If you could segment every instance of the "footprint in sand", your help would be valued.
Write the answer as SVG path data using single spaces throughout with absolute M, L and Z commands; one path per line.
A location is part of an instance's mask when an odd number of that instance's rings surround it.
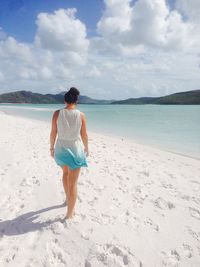
M 190 196 L 189 196 L 185 194 L 181 194 L 180 192 L 180 198 L 184 200 L 189 201 L 190 200 Z
M 152 201 L 155 207 L 159 208 L 160 209 L 167 209 L 171 210 L 171 209 L 175 208 L 175 206 L 172 202 L 164 200 L 163 198 L 159 197 L 158 198 L 153 201 Z
M 26 187 L 31 187 L 31 185 L 28 181 L 28 180 L 24 178 L 20 184 L 20 186 L 24 187 L 28 186 Z
M 130 228 L 135 230 L 139 228 L 141 224 L 141 222 L 139 218 L 134 212 L 130 212 L 128 209 L 125 214 L 126 216 L 124 217 L 124 221 L 122 216 L 121 218 L 118 216 L 115 221 L 118 222 L 118 221 L 126 223 Z
M 168 252 L 163 251 L 161 252 L 164 256 L 164 258 L 162 262 L 163 265 L 161 266 L 165 266 L 178 267 L 179 265 L 179 261 L 180 263 L 181 258 L 179 254 L 176 249 L 172 249 Z
M 89 252 L 88 256 L 85 260 L 85 267 L 107 266 L 112 267 L 133 267 L 131 266 L 138 267 L 142 267 L 142 262 L 138 259 L 135 256 L 132 252 L 128 249 L 127 248 L 112 244 L 98 245 L 97 244 L 91 248 Z
M 91 228 L 86 231 L 87 232 L 82 232 L 81 237 L 82 238 L 85 240 L 89 240 L 91 235 L 93 232 L 94 231 L 93 228 Z
M 156 231 L 159 231 L 159 225 L 154 222 L 153 221 L 151 218 L 147 217 L 144 221 L 144 225 L 145 225 L 151 228 Z
M 200 182 L 199 182 L 195 180 L 190 180 L 191 183 L 194 183 L 200 185 Z
M 46 246 L 45 252 L 44 252 L 46 256 L 45 258 L 45 262 L 44 266 L 74 266 L 70 264 L 71 262 L 70 258 L 60 246 L 57 238 L 54 238 L 52 241 L 47 243 Z
M 112 225 L 116 222 L 117 218 L 117 216 L 113 216 L 105 213 L 101 213 L 101 215 L 100 215 L 102 220 L 102 224 L 106 225 L 109 224 L 107 225 Z
M 185 243 L 182 244 L 185 254 L 186 257 L 191 258 L 192 256 L 192 254 L 193 250 L 191 246 Z
M 18 253 L 19 249 L 17 246 L 10 246 L 9 253 L 8 250 L 6 250 L 2 248 L 0 249 L 1 253 L 1 261 L 2 265 L 0 266 L 7 266 L 8 263 L 10 266 L 14 266 L 15 264 L 14 265 L 15 258 Z M 2 254 L 5 253 L 4 255 Z
M 14 262 L 15 257 L 15 253 L 10 253 L 10 255 L 7 255 L 4 260 L 6 265 L 7 264 L 8 264 L 12 262 L 13 261 Z
M 102 193 L 102 192 L 104 192 L 104 190 L 108 187 L 106 186 L 101 186 L 97 187 L 94 187 L 94 190 L 98 192 L 100 196 Z
M 36 185 L 40 186 L 40 181 L 38 179 L 34 179 L 36 180 L 33 180 L 33 184 L 37 184 Z
M 89 206 L 93 207 L 98 200 L 97 196 L 96 198 L 95 196 L 93 199 L 88 201 L 87 204 L 88 202 Z
M 200 205 L 200 198 L 194 197 L 192 197 L 192 201 L 196 203 L 198 205 Z
M 101 218 L 98 216 L 89 214 L 91 215 L 89 217 L 91 218 L 89 218 L 92 222 L 97 223 L 101 225 L 103 224 L 102 218 Z M 94 209 L 93 211 L 95 211 Z M 90 211 L 91 213 L 91 210 Z
M 200 240 L 200 232 L 198 232 L 198 233 L 194 231 L 188 226 L 186 226 L 188 232 L 193 238 L 199 242 Z
M 172 184 L 168 183 L 165 181 L 161 181 L 161 187 L 163 187 L 169 189 L 174 189 L 174 186 Z
M 143 171 L 142 174 L 147 177 L 149 177 L 149 175 L 150 175 L 148 171 Z
M 200 211 L 197 209 L 190 207 L 189 208 L 190 215 L 196 219 L 200 220 Z

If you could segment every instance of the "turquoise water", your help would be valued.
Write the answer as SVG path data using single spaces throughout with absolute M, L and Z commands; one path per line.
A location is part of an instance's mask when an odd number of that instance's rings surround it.
M 92 131 L 106 134 L 119 136 L 123 138 L 128 138 L 143 144 L 145 144 L 166 150 L 198 158 L 200 159 L 200 106 L 196 105 L 84 105 L 79 104 L 77 108 L 84 112 L 87 118 L 87 125 L 88 131 Z M 65 105 L 50 104 L 0 104 L 0 109 L 11 114 L 51 122 L 51 118 L 54 111 L 63 107 Z

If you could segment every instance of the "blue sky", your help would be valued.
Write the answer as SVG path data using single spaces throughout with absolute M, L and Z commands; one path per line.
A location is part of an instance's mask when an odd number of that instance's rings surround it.
M 35 19 L 36 19 L 38 13 L 45 12 L 50 13 L 57 9 L 62 8 L 64 9 L 69 8 L 77 8 L 77 15 L 87 26 L 87 32 L 89 36 L 95 34 L 96 24 L 100 18 L 103 11 L 104 5 L 103 0 L 0 0 L 0 24 L 6 33 L 16 38 L 17 40 L 25 42 L 33 42 L 34 36 L 36 29 Z
M 131 97 L 148 96 L 160 96 L 176 92 L 200 89 L 200 59 L 199 55 L 200 39 L 200 0 L 168 0 L 80 0 L 0 0 L 0 93 L 22 90 L 44 93 L 56 93 L 66 90 L 72 86 L 78 87 L 84 95 L 100 99 L 123 99 Z

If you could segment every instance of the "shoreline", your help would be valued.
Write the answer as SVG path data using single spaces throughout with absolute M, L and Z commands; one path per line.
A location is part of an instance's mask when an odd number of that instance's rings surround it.
M 137 140 L 133 138 L 125 137 L 102 132 L 90 131 L 88 129 L 88 133 L 94 134 L 107 137 L 112 138 L 119 140 L 124 140 L 127 142 L 140 145 L 151 149 L 156 149 L 161 151 L 162 152 L 170 153 L 188 158 L 189 158 L 200 161 L 200 157 L 191 156 L 186 154 L 169 150 L 159 145 L 152 145 L 140 142 Z M 39 122 L 47 124 L 51 124 L 51 121 L 42 120 L 34 118 L 30 118 L 20 115 L 15 115 L 6 111 L 2 111 L 0 108 L 0 114 L 1 112 L 12 117 L 18 117 L 23 119 L 32 120 L 36 122 Z
M 129 142 L 130 143 L 137 144 L 151 149 L 155 149 L 160 151 L 163 152 L 170 153 L 181 156 L 188 158 L 189 158 L 200 161 L 200 156 L 199 158 L 194 156 L 189 156 L 189 155 L 177 152 L 168 150 L 158 145 L 156 146 L 140 142 L 134 139 L 126 137 L 118 136 L 112 134 L 104 133 L 100 133 L 93 131 L 91 131 L 91 133 L 104 136 L 107 137 L 118 139 Z

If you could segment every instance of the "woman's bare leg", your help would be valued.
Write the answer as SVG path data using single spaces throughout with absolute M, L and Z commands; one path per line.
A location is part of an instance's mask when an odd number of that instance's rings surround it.
M 63 180 L 63 185 L 66 196 L 66 200 L 68 203 L 69 189 L 69 176 L 68 178 L 69 174 L 69 170 L 68 166 L 64 166 L 62 167 L 63 173 L 63 177 L 62 182 Z
M 77 183 L 81 167 L 73 170 L 69 169 L 69 174 L 68 178 L 69 182 L 69 192 L 68 207 L 67 214 L 66 218 L 72 218 L 74 213 L 74 209 L 77 197 Z

